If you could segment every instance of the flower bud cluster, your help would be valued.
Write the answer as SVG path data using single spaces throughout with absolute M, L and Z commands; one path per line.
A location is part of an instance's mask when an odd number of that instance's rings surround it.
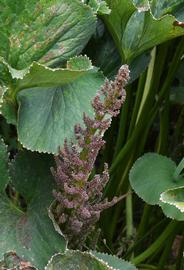
M 64 235 L 72 242 L 77 241 L 82 242 L 95 224 L 99 220 L 100 214 L 103 210 L 110 207 L 119 201 L 119 198 L 115 197 L 110 203 L 107 199 L 103 200 L 103 190 L 109 180 L 108 166 L 105 163 L 102 175 L 97 174 L 89 181 L 89 177 L 92 171 L 97 156 L 99 151 L 104 144 L 103 136 L 104 132 L 108 129 L 111 123 L 111 118 L 117 116 L 126 96 L 124 88 L 129 78 L 129 70 L 127 65 L 123 65 L 120 69 L 114 81 L 106 80 L 104 84 L 91 103 L 94 109 L 94 117 L 93 119 L 85 114 L 83 116 L 84 128 L 77 124 L 74 130 L 77 143 L 69 143 L 65 140 L 63 149 L 60 149 L 59 155 L 55 157 L 56 163 L 56 169 L 51 169 L 57 184 L 57 190 L 52 191 L 56 200 L 52 208 L 53 214 Z

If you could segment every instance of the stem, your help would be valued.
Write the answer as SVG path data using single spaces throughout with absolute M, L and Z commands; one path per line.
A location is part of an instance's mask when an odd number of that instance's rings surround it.
M 139 267 L 140 267 L 139 270 L 158 270 L 156 266 L 151 265 L 147 264 L 140 264 Z
M 165 106 L 161 112 L 160 115 L 160 130 L 158 144 L 157 148 L 157 152 L 163 154 L 167 154 L 168 139 L 169 127 L 169 109 L 170 105 L 169 100 L 169 91 L 165 100 Z
M 157 223 L 156 225 L 143 235 L 141 239 L 137 239 L 135 243 L 131 246 L 129 248 L 126 253 L 124 257 L 124 259 L 127 259 L 130 254 L 141 244 L 149 237 L 147 236 L 154 235 L 157 230 L 163 227 L 163 225 L 167 224 L 167 220 L 165 217 L 164 219 Z
M 127 142 L 123 148 L 122 148 L 112 164 L 110 168 L 110 173 L 112 174 L 120 163 L 124 157 L 131 149 L 134 144 L 134 143 L 138 137 L 141 133 L 142 130 L 145 125 L 145 124 L 143 121 L 135 130 L 134 134 L 131 137 Z
M 178 180 L 180 174 L 184 168 L 184 158 L 183 158 L 178 165 L 175 171 L 174 175 L 174 179 L 177 180 Z
M 158 96 L 157 100 L 150 113 L 148 114 L 149 109 L 152 104 L 144 104 L 150 106 L 144 106 L 145 108 L 148 107 L 148 108 L 145 112 L 143 108 L 142 111 L 141 115 L 144 117 L 140 116 L 136 126 L 136 128 L 131 137 L 127 142 L 126 144 L 121 150 L 112 164 L 110 170 L 111 173 L 113 173 L 121 161 L 128 152 L 132 147 L 134 144 L 136 140 L 144 129 L 146 125 L 146 123 L 150 123 L 150 118 L 154 117 L 153 118 L 154 121 L 154 119 L 157 111 L 165 95 L 170 88 L 170 86 L 174 78 L 175 73 L 179 65 L 181 57 L 182 57 L 184 50 L 184 38 L 182 38 L 176 50 L 175 54 L 171 63 L 170 68 L 163 86 Z
M 127 93 L 126 100 L 122 108 L 121 113 L 120 120 L 120 124 L 118 134 L 117 141 L 114 152 L 114 158 L 116 157 L 125 141 L 127 128 L 127 125 L 126 125 L 128 117 L 129 108 L 132 95 L 132 89 L 129 87 L 127 87 Z
M 120 206 L 116 206 L 115 210 L 112 215 L 112 219 L 110 224 L 108 226 L 109 230 L 109 234 L 111 240 L 113 236 L 116 229 L 117 222 L 118 218 L 119 215 L 121 210 L 121 206 L 119 205 Z M 134 152 L 128 161 L 128 163 L 123 174 L 120 182 L 118 186 L 117 188 L 116 186 L 116 194 L 120 194 L 121 188 L 121 186 L 124 182 L 124 178 L 125 180 L 128 175 L 128 173 L 132 165 L 132 159 Z M 108 187 L 109 189 L 105 190 L 106 193 L 110 188 L 111 191 L 110 184 Z M 132 217 L 128 218 L 131 225 L 130 219 Z M 131 217 L 132 215 L 131 210 L 130 213 Z M 124 191 L 127 192 L 127 191 L 128 190 Z M 122 193 L 123 195 L 123 192 Z
M 139 255 L 132 260 L 132 264 L 133 263 L 136 265 L 144 261 L 145 260 L 160 249 L 165 243 L 166 240 L 176 227 L 178 223 L 174 220 L 172 220 L 161 235 L 156 240 L 149 248 Z
M 156 47 L 152 50 L 151 55 L 151 59 L 150 63 L 148 67 L 147 76 L 145 85 L 143 95 L 139 109 L 137 117 L 136 122 L 137 123 L 141 114 L 142 111 L 148 95 L 150 90 L 151 84 L 152 83 L 154 67 L 156 55 Z
M 129 129 L 128 137 L 130 137 L 130 135 L 131 135 L 134 128 L 137 116 L 139 109 L 139 108 L 141 101 L 144 88 L 144 86 L 146 78 L 146 72 L 145 72 L 141 75 L 140 76 L 137 90 L 135 102 L 132 115 L 130 124 Z
M 169 257 L 173 242 L 173 241 L 175 237 L 175 229 L 167 241 L 167 244 L 165 248 L 159 261 L 158 268 L 158 270 L 163 270 L 165 265 L 168 260 L 168 256 Z
M 174 270 L 181 270 L 184 264 L 183 252 L 184 250 L 184 231 L 183 233 L 183 237 L 180 245 L 179 252 L 176 263 L 176 269 Z
M 111 24 L 108 19 L 108 14 L 107 16 L 103 16 L 103 19 L 109 31 L 109 32 L 111 35 L 117 48 L 122 60 L 122 62 L 125 62 L 125 57 L 120 41 L 119 43 L 119 38 L 115 31 L 114 32 L 114 28 Z
M 157 101 L 152 109 L 152 112 L 156 110 L 158 108 L 162 101 L 164 96 L 166 93 L 170 88 L 172 82 L 174 78 L 176 72 L 179 66 L 181 59 L 182 56 L 184 51 L 184 38 L 181 38 L 181 39 L 173 57 L 167 76 L 166 81 L 165 79 L 164 84 L 158 96 L 158 97 Z
M 177 121 L 176 124 L 174 133 L 173 137 L 173 141 L 172 148 L 176 145 L 177 145 L 178 141 L 180 138 L 182 134 L 183 125 L 184 119 L 184 107 L 183 105 Z
M 132 237 L 133 233 L 133 210 L 132 199 L 132 195 L 131 188 L 129 188 L 129 192 L 130 192 L 126 198 L 126 227 L 127 237 L 130 238 Z
M 151 213 L 151 208 L 152 206 L 145 203 L 144 209 L 141 220 L 138 230 L 137 235 L 137 239 L 138 239 L 142 238 L 144 234 L 147 229 L 148 222 L 150 213 Z

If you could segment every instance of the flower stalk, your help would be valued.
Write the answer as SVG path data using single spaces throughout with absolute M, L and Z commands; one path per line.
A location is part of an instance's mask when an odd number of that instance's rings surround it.
M 87 235 L 93 228 L 95 224 L 100 218 L 100 213 L 105 209 L 109 208 L 123 198 L 121 197 L 114 197 L 109 203 L 108 199 L 103 199 L 103 190 L 109 180 L 108 164 L 104 164 L 104 170 L 101 175 L 97 174 L 90 181 L 89 178 L 99 151 L 105 143 L 103 139 L 104 132 L 110 127 L 112 117 L 116 117 L 119 113 L 121 107 L 125 100 L 126 94 L 124 88 L 129 79 L 129 70 L 127 65 L 123 65 L 120 69 L 114 81 L 106 80 L 104 84 L 95 97 L 92 102 L 92 106 L 94 110 L 94 118 L 91 118 L 84 113 L 83 118 L 84 128 L 77 124 L 74 129 L 77 144 L 72 142 L 70 144 L 65 140 L 63 149 L 60 148 L 59 155 L 55 157 L 56 165 L 56 169 L 51 169 L 57 185 L 57 190 L 52 191 L 56 201 L 55 202 L 52 207 L 52 211 L 56 220 L 62 231 L 72 245 L 76 247 L 85 240 Z

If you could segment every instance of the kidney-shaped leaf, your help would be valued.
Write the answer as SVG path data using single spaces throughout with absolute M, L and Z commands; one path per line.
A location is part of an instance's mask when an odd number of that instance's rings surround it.
M 0 20 L 0 29 L 1 35 L 0 54 L 11 66 L 17 69 L 22 69 L 27 67 L 34 61 L 39 61 L 48 65 L 55 65 L 59 62 L 63 61 L 76 54 L 80 53 L 83 48 L 95 30 L 96 22 L 96 18 L 91 8 L 80 1 L 76 0 L 53 0 L 49 1 L 35 0 L 20 0 L 0 0 L 1 11 Z
M 173 189 L 179 187 L 184 183 L 184 179 L 176 180 L 174 176 L 177 168 L 175 163 L 170 159 L 166 157 L 159 155 L 155 153 L 147 153 L 136 161 L 131 170 L 129 176 L 131 185 L 133 189 L 137 194 L 142 199 L 149 204 L 156 205 L 156 204 L 161 206 L 166 216 L 179 220 L 184 220 L 184 215 L 177 209 L 173 206 L 160 201 L 160 195 L 169 189 Z
M 36 154 L 26 151 L 19 153 L 11 167 L 11 174 L 12 182 L 16 190 L 25 200 L 27 205 L 27 209 L 23 210 L 12 202 L 5 194 L 0 194 L 0 257 L 2 258 L 4 253 L 11 251 L 15 251 L 17 255 L 26 260 L 31 262 L 32 265 L 40 270 L 42 270 L 51 256 L 57 252 L 63 252 L 65 249 L 65 241 L 63 237 L 56 232 L 48 215 L 47 210 L 52 200 L 52 190 L 54 186 L 49 170 L 51 163 L 49 157 Z
M 20 82 L 18 87 L 22 88 L 31 86 L 31 88 L 19 91 L 18 96 L 19 109 L 18 114 L 18 121 L 17 125 L 18 129 L 18 137 L 20 142 L 28 149 L 35 150 L 40 152 L 57 153 L 58 151 L 58 147 L 62 145 L 65 138 L 69 139 L 73 138 L 73 129 L 75 124 L 82 123 L 83 113 L 84 112 L 91 116 L 93 112 L 91 104 L 93 98 L 104 81 L 103 75 L 94 68 L 89 68 L 85 70 L 78 66 L 78 71 L 76 68 L 76 61 L 72 61 L 67 64 L 76 70 L 69 69 L 61 69 L 51 70 L 35 64 L 28 74 Z M 80 58 L 78 62 L 82 62 Z

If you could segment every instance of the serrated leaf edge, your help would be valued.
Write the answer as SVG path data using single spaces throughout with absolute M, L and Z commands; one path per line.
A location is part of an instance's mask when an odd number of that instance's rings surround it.
M 175 16 L 171 14 L 165 14 L 158 18 L 155 17 L 151 10 L 151 6 L 149 0 L 147 3 L 147 7 L 143 8 L 140 7 L 140 9 L 133 0 L 131 0 L 132 3 L 135 8 L 138 12 L 149 12 L 153 19 L 153 20 L 158 21 L 159 21 L 166 17 L 170 17 L 174 19 L 174 21 L 179 22 L 181 21 L 177 20 Z
M 44 154 L 48 154 L 57 155 L 58 153 L 59 152 L 50 151 L 46 151 L 39 148 L 38 148 L 34 150 L 30 148 L 32 147 L 27 146 L 23 143 L 20 141 L 19 136 L 19 131 L 17 128 L 17 136 L 18 134 L 17 139 L 18 141 L 24 149 L 26 149 L 32 152 L 36 152 L 40 154 L 42 153 Z M 19 120 L 19 114 L 20 106 L 18 106 L 17 117 L 17 124 Z M 105 79 L 104 75 L 102 71 L 97 71 L 99 75 L 102 75 L 104 79 Z M 37 62 L 34 62 L 41 66 L 44 66 L 45 67 L 45 66 Z M 83 72 L 81 69 L 79 72 Z M 49 70 L 51 69 L 47 67 L 46 68 L 50 69 Z M 59 68 L 59 70 L 63 70 L 61 69 Z M 85 70 L 83 71 L 87 71 L 89 70 Z M 65 70 L 66 72 L 66 69 L 62 69 Z M 52 68 L 51 71 L 53 71 Z M 70 70 L 73 71 L 75 70 Z M 56 68 L 55 70 L 57 70 Z M 91 68 L 90 70 L 92 70 Z M 94 66 L 93 67 L 94 69 Z
M 183 209 L 178 206 L 173 202 L 166 201 L 163 197 L 166 192 L 174 190 L 181 188 L 184 188 L 184 186 L 180 186 L 182 187 L 178 187 L 170 189 L 169 189 L 165 191 L 160 194 L 160 201 L 166 204 L 168 204 L 172 206 L 174 206 L 179 210 L 180 210 L 181 213 L 184 213 L 184 209 Z
M 55 231 L 63 237 L 66 242 L 66 248 L 68 244 L 68 240 L 67 239 L 60 229 L 58 224 L 56 222 L 53 214 L 51 210 L 52 206 L 55 202 L 55 199 L 51 204 L 48 209 L 48 215 L 51 220 L 54 227 Z
M 74 254 L 76 253 L 80 253 L 82 255 L 86 254 L 87 255 L 91 257 L 93 259 L 95 259 L 101 263 L 105 266 L 108 267 L 108 270 L 120 270 L 122 269 L 117 269 L 113 268 L 110 266 L 109 266 L 107 262 L 103 261 L 103 260 L 98 258 L 94 255 L 89 252 L 86 251 L 82 252 L 79 250 L 71 250 L 66 248 L 66 251 L 63 253 L 57 253 L 52 256 L 45 267 L 44 270 L 48 270 L 48 267 L 50 263 L 52 263 L 53 258 L 59 255 L 66 255 L 66 254 L 68 251 Z
M 143 7 L 145 6 L 141 7 L 140 5 L 140 7 L 132 0 L 133 7 L 134 6 L 137 10 L 138 12 L 142 12 L 151 11 L 151 8 L 150 3 L 148 0 L 147 5 L 148 6 Z
M 8 89 L 8 87 L 4 86 L 0 86 L 1 87 L 4 89 L 2 96 L 0 98 L 0 115 L 2 115 L 2 113 L 1 109 L 3 104 L 4 98 L 4 96 Z
M 94 251 L 96 252 L 103 255 L 104 254 L 105 255 L 109 255 L 107 256 L 113 257 L 120 260 L 120 261 L 128 263 L 132 266 L 135 267 L 132 263 L 121 258 L 120 258 L 117 256 L 113 254 L 110 254 L 102 252 Z M 118 268 L 117 268 L 113 268 L 113 270 L 123 270 Z M 92 255 L 96 257 L 93 253 Z M 92 250 L 91 252 L 93 252 Z
M 90 64 L 90 68 L 88 69 L 84 69 L 84 72 L 85 71 L 93 69 L 94 67 L 92 64 L 92 62 L 90 58 L 85 54 L 86 55 L 79 55 L 72 57 L 69 59 L 68 60 L 66 64 L 66 68 L 67 70 L 78 71 L 83 71 L 83 70 L 71 69 L 68 67 L 69 62 L 76 59 L 83 59 L 81 58 L 88 60 Z
M 96 2 L 98 6 L 95 12 L 95 10 L 94 10 L 95 14 L 97 14 L 98 16 L 98 12 L 99 14 L 100 15 L 109 15 L 111 12 L 111 10 L 107 2 L 106 1 L 98 2 L 99 0 L 95 0 L 98 1 Z M 100 11 L 101 6 L 100 5 L 100 4 L 104 4 L 102 3 L 106 4 L 106 8 L 108 9 L 108 13 L 102 13 L 98 11 Z M 94 9 L 92 7 L 91 7 L 90 5 L 91 9 Z
M 91 67 L 88 69 L 79 69 L 81 70 L 75 69 L 70 69 L 69 67 L 63 68 L 52 68 L 40 63 L 36 61 L 33 61 L 31 65 L 28 65 L 30 66 L 24 69 L 20 70 L 19 70 L 12 68 L 1 56 L 0 58 L 0 62 L 2 62 L 8 69 L 13 79 L 22 80 L 23 80 L 26 75 L 30 74 L 34 66 L 41 66 L 43 68 L 52 72 L 59 71 L 73 71 L 77 72 L 78 71 L 79 73 L 83 71 L 88 71 L 93 69 L 95 67 L 92 64 L 91 60 L 85 55 L 78 55 L 80 56 L 75 56 L 71 58 L 66 62 L 68 62 L 73 59 L 81 58 L 82 57 L 86 57 L 91 63 Z M 14 74 L 17 73 L 17 76 Z

